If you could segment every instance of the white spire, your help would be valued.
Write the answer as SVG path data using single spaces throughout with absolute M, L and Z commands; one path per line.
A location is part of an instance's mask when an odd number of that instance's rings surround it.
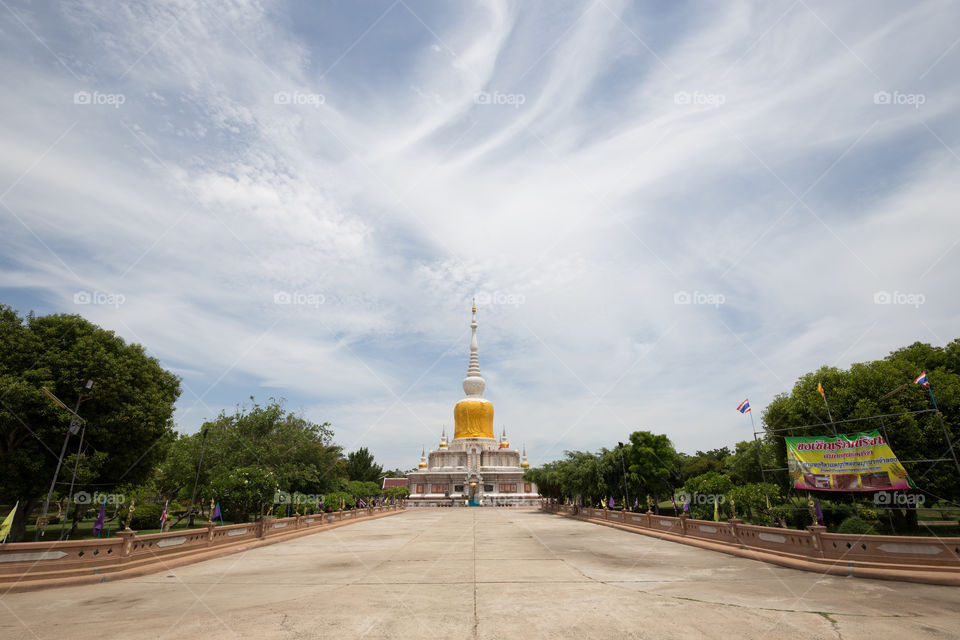
M 462 384 L 465 394 L 469 397 L 481 398 L 485 387 L 485 381 L 481 374 L 478 357 L 477 323 L 476 314 L 476 306 L 474 300 L 471 325 L 472 333 L 470 345 L 470 355 L 467 375 L 464 379 Z

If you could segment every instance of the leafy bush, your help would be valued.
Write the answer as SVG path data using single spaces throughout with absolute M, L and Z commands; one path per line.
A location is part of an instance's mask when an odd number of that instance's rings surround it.
M 807 509 L 782 507 L 774 507 L 774 518 L 775 524 L 779 524 L 781 520 L 785 522 L 789 528 L 796 529 L 802 529 L 814 523 Z
M 393 487 L 387 489 L 382 492 L 384 497 L 388 498 L 399 499 L 407 498 L 409 495 L 409 489 L 406 487 Z
M 879 519 L 879 515 L 877 511 L 873 509 L 865 508 L 858 509 L 859 515 L 863 520 L 870 522 L 875 522 Z
M 163 505 L 150 502 L 144 503 L 137 503 L 129 525 L 132 530 L 141 530 L 158 529 L 161 525 L 160 520 L 163 510 Z M 121 522 L 125 522 L 125 516 L 121 516 Z
M 276 478 L 274 472 L 256 467 L 240 467 L 214 477 L 210 485 L 210 491 L 220 503 L 225 518 L 235 522 L 244 522 L 260 516 L 266 508 L 267 513 L 271 513 L 277 489 Z
M 690 498 L 690 515 L 694 518 L 704 520 L 712 520 L 714 513 L 714 499 L 719 501 L 719 512 L 721 520 L 730 517 L 726 496 L 733 487 L 732 481 L 727 477 L 715 471 L 711 471 L 687 480 L 682 489 Z M 678 500 L 678 507 L 682 502 Z
M 873 528 L 868 522 L 857 516 L 850 516 L 841 523 L 837 530 L 838 533 L 847 534 L 855 534 L 859 535 L 871 533 L 873 532 Z
M 375 482 L 363 481 L 350 481 L 348 484 L 347 491 L 355 498 L 362 498 L 366 499 L 379 496 L 381 492 L 379 485 Z
M 824 517 L 825 525 L 829 527 L 838 525 L 847 519 L 856 515 L 852 505 L 844 504 L 831 504 L 821 501 L 821 506 Z
M 766 508 L 768 497 L 775 505 L 780 499 L 781 492 L 779 487 L 770 483 L 747 483 L 732 487 L 727 496 L 735 502 L 738 516 L 753 523 L 770 525 L 770 518 Z
M 324 506 L 333 511 L 341 510 L 341 500 L 345 507 L 351 507 L 354 503 L 354 496 L 348 492 L 338 491 L 324 495 Z

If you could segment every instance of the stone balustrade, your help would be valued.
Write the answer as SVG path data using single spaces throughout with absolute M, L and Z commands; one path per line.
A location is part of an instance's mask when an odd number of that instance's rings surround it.
M 746 524 L 737 519 L 720 522 L 696 520 L 684 515 L 679 517 L 599 509 L 544 503 L 542 509 L 549 512 L 634 531 L 648 535 L 794 568 L 832 574 L 941 584 L 960 585 L 960 538 L 950 538 L 839 534 L 826 532 L 825 526 L 809 526 L 805 531 Z
M 134 531 L 118 531 L 115 538 L 103 539 L 33 542 L 0 544 L 0 590 L 20 591 L 46 587 L 104 581 L 108 578 L 129 577 L 166 569 L 312 533 L 362 520 L 394 514 L 403 509 L 399 504 L 344 511 L 278 518 L 267 516 L 256 522 L 220 526 L 214 523 L 206 523 L 200 528 L 139 535 Z

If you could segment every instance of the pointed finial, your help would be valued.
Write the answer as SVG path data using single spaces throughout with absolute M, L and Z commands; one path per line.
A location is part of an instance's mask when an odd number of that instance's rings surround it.
M 474 304 L 471 325 L 471 331 L 470 352 L 467 376 L 462 383 L 465 394 L 469 397 L 482 397 L 485 386 L 485 381 L 482 376 L 479 365 L 478 354 L 478 349 L 476 311 L 476 307 Z
M 472 313 L 476 314 L 476 299 L 474 296 L 473 300 L 472 309 Z

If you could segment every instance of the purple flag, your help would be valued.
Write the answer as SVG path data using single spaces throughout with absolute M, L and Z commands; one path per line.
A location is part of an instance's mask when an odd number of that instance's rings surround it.
M 103 503 L 102 503 L 100 511 L 96 521 L 93 527 L 93 534 L 98 537 L 105 524 L 105 499 Z
M 684 513 L 688 513 L 690 509 L 690 503 L 689 496 L 688 494 L 685 498 L 683 506 L 683 511 Z
M 214 508 L 210 516 L 210 520 L 212 521 L 221 516 L 220 507 L 219 508 L 219 503 L 216 503 Z
M 611 496 L 608 501 L 608 507 L 612 509 L 613 508 L 614 508 L 615 503 L 613 497 Z
M 817 520 L 817 524 L 824 527 L 824 518 L 819 501 L 819 499 L 815 497 L 815 511 Z

